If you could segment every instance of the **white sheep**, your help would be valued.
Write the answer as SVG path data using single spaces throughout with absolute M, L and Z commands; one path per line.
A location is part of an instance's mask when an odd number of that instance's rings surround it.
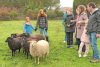
M 39 59 L 40 57 L 44 57 L 45 54 L 45 60 L 47 60 L 47 55 L 49 52 L 49 43 L 47 41 L 43 40 L 39 40 L 38 42 L 34 41 L 29 41 L 30 43 L 30 53 L 35 59 L 35 63 L 36 61 L 36 55 L 38 58 L 38 65 L 39 63 Z

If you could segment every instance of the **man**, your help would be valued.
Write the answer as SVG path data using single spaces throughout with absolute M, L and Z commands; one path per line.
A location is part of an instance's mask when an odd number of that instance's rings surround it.
M 92 2 L 90 2 L 87 6 L 88 10 L 90 13 L 89 20 L 87 28 L 88 35 L 92 49 L 93 53 L 93 56 L 88 59 L 93 59 L 89 62 L 96 63 L 94 62 L 99 62 L 99 53 L 97 44 L 97 40 L 100 36 L 100 10 L 97 9 L 99 8 L 96 8 L 95 4 Z
M 66 13 L 64 13 L 62 21 L 63 26 L 64 24 L 65 17 L 67 16 L 67 10 L 71 9 L 68 7 L 66 7 Z M 67 34 L 65 32 L 65 38 L 64 43 L 67 42 Z M 65 26 L 64 25 L 64 30 L 65 30 Z M 72 12 L 73 18 L 74 16 Z

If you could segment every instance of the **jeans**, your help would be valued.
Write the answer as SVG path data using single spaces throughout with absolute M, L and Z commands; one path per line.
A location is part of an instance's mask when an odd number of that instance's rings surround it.
M 63 41 L 67 41 L 67 33 L 65 32 L 65 40 Z M 65 31 L 65 26 L 64 25 L 64 29 Z
M 46 30 L 45 29 L 47 28 L 39 28 L 40 32 L 40 34 L 43 34 L 43 30 L 46 38 L 47 37 L 48 37 Z
M 96 59 L 99 59 L 99 53 L 97 43 L 96 33 L 89 33 L 88 35 L 92 49 L 93 53 L 93 57 Z
M 77 37 L 76 40 L 75 44 L 78 44 Z

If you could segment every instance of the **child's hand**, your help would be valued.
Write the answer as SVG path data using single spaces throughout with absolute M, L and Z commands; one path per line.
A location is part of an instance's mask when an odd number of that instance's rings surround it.
M 70 27 L 70 25 L 67 26 Z
M 89 34 L 88 33 L 86 29 L 85 34 Z
M 37 31 L 37 28 L 35 28 L 35 31 Z
M 25 33 L 25 31 L 22 32 Z
M 100 34 L 96 34 L 96 37 L 99 38 L 100 36 Z
M 70 22 L 73 22 L 73 20 L 70 20 Z

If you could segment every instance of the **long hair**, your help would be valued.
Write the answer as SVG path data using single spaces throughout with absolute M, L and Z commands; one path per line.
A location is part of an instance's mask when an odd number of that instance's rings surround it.
M 38 18 L 42 17 L 41 16 L 41 11 L 43 11 L 43 13 L 44 17 L 48 17 L 47 16 L 43 10 L 44 9 L 40 9 L 39 13 L 38 14 Z
M 28 22 L 27 19 L 28 21 L 28 18 L 30 23 L 30 18 L 28 17 L 26 17 L 25 22 Z

